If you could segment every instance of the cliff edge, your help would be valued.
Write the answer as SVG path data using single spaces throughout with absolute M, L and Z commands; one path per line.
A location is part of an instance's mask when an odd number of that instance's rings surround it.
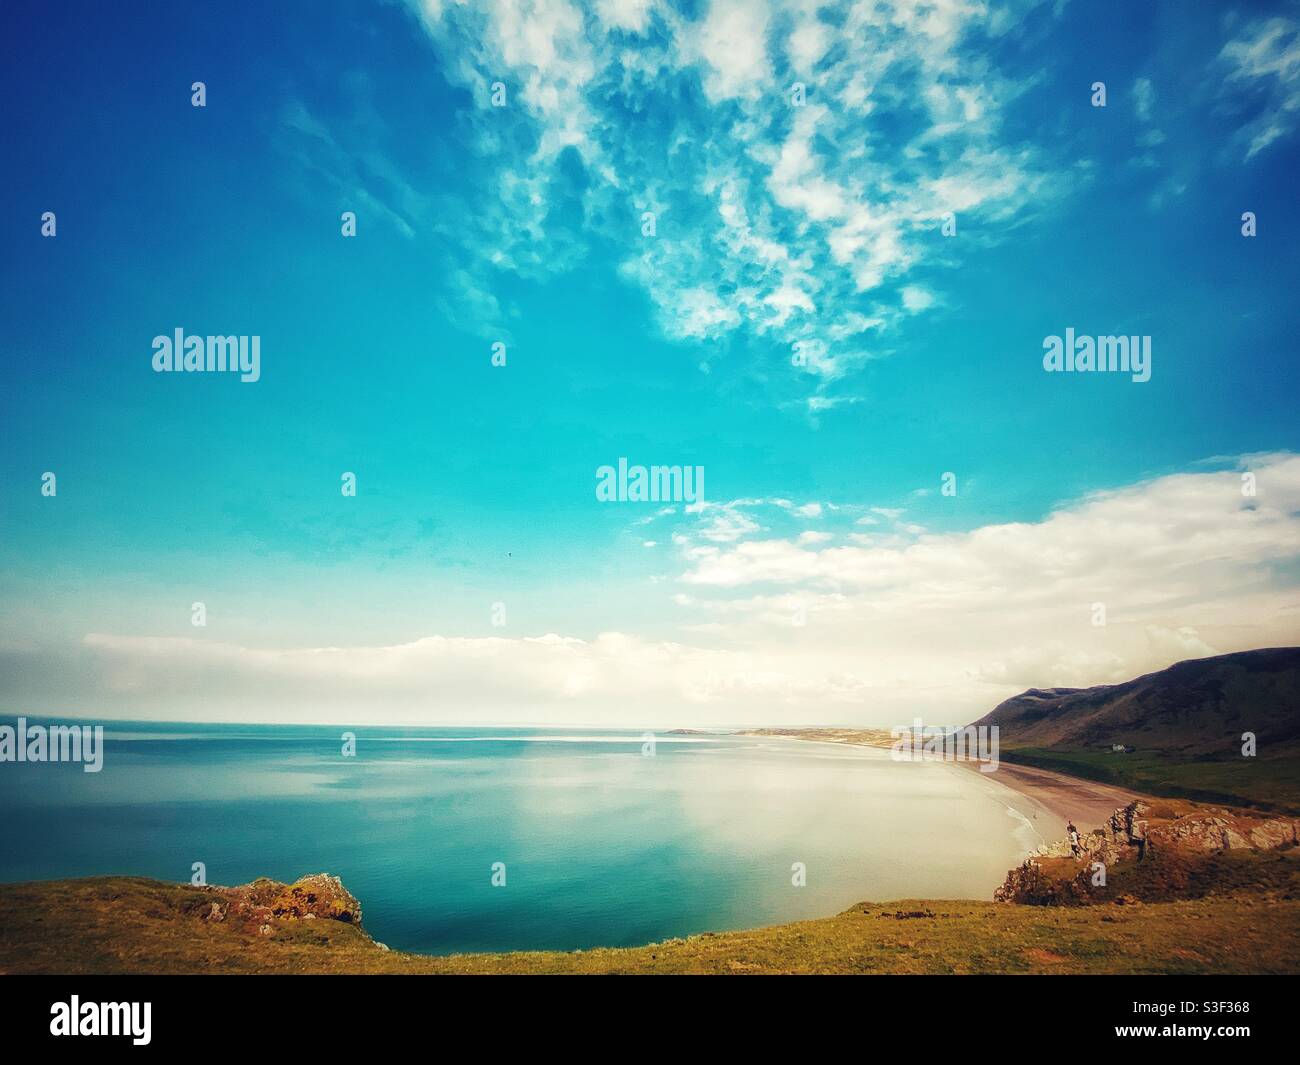
M 1101 827 L 1078 835 L 1077 844 L 1066 839 L 1041 847 L 1008 875 L 993 897 L 997 902 L 1036 905 L 1126 904 L 1197 898 L 1235 888 L 1294 898 L 1294 874 L 1300 870 L 1300 818 L 1173 800 L 1135 801 L 1115 810 Z M 1256 860 L 1264 852 L 1278 852 L 1275 862 Z

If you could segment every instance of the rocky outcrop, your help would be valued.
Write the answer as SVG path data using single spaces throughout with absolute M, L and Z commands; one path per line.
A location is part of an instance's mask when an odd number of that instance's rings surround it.
M 1117 868 L 1130 867 L 1141 858 L 1146 870 L 1144 885 L 1174 898 L 1195 879 L 1195 858 L 1233 850 L 1268 851 L 1300 843 L 1300 818 L 1271 816 L 1187 802 L 1162 800 L 1153 802 L 1136 801 L 1114 811 L 1103 826 L 1081 836 L 1077 855 L 1066 839 L 1041 847 L 1017 868 L 1011 870 L 994 895 L 995 901 L 1043 905 L 1126 901 L 1124 893 L 1106 889 Z
M 290 886 L 268 878 L 260 878 L 248 884 L 235 887 L 210 887 L 204 900 L 206 908 L 200 915 L 203 920 L 211 922 L 235 922 L 250 934 L 273 935 L 278 922 L 306 920 L 332 920 L 360 927 L 361 921 L 361 905 L 335 876 L 316 874 L 301 878 Z

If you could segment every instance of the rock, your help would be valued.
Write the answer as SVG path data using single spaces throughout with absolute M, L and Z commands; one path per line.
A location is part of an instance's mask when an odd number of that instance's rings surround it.
M 1108 871 L 1138 858 L 1137 838 L 1145 833 L 1147 858 L 1157 861 L 1159 875 L 1148 888 L 1177 898 L 1189 888 L 1191 863 L 1196 857 L 1231 850 L 1268 850 L 1295 845 L 1300 837 L 1300 819 L 1229 810 L 1182 801 L 1147 802 L 1139 800 L 1117 809 L 1099 829 L 1080 837 L 1080 855 L 1073 857 L 1067 840 L 1041 846 L 1020 866 L 1010 871 L 994 895 L 995 901 L 1043 905 L 1079 905 L 1105 900 L 1105 888 L 1093 884 L 1092 865 L 1100 862 Z M 1112 901 L 1123 904 L 1139 901 L 1128 894 Z
M 271 903 L 273 914 L 278 917 L 302 918 L 310 915 L 316 918 L 332 919 L 351 924 L 360 924 L 362 915 L 360 902 L 346 890 L 338 878 L 324 874 L 316 874 L 301 879 L 278 895 Z
M 1223 849 L 1253 849 L 1251 841 L 1240 833 L 1230 828 L 1224 830 L 1222 837 Z
M 1282 818 L 1273 818 L 1252 829 L 1248 834 L 1253 845 L 1260 849 L 1270 849 L 1299 842 L 1297 835 L 1297 822 Z
M 221 901 L 213 901 L 203 919 L 210 921 L 236 920 L 248 933 L 271 934 L 275 921 L 298 920 L 332 920 L 360 927 L 362 914 L 360 902 L 346 890 L 338 878 L 323 873 L 301 878 L 290 886 L 264 877 L 245 885 L 234 887 L 215 887 L 208 890 L 221 896 Z

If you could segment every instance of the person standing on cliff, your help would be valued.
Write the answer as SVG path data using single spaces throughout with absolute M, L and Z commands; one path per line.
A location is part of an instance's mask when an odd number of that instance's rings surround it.
M 1081 851 L 1079 831 L 1070 819 L 1067 824 L 1067 835 L 1070 845 L 1072 857 L 1078 858 Z
M 1147 846 L 1147 823 L 1140 815 L 1139 802 L 1134 802 L 1124 809 L 1124 827 L 1128 843 L 1138 848 L 1138 860 L 1142 861 L 1145 857 Z
M 1145 856 L 1147 845 L 1147 824 L 1145 820 L 1134 818 L 1130 832 L 1130 840 L 1138 849 L 1138 860 L 1142 861 Z

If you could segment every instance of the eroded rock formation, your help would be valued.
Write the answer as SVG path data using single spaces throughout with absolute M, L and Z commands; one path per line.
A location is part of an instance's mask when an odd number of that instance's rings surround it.
M 1113 886 L 1117 868 L 1154 897 L 1173 897 L 1196 888 L 1198 857 L 1235 850 L 1262 851 L 1295 846 L 1300 840 L 1300 818 L 1267 815 L 1176 800 L 1136 801 L 1116 810 L 1099 829 L 1080 834 L 1079 853 L 1073 853 L 1068 839 L 1042 847 L 1011 872 L 994 895 L 995 901 L 1047 905 L 1072 905 L 1135 900 Z M 1133 863 L 1143 867 L 1139 878 Z
M 324 873 L 303 877 L 290 886 L 268 878 L 260 878 L 248 884 L 235 887 L 212 887 L 208 889 L 211 898 L 202 917 L 205 921 L 238 922 L 246 932 L 266 935 L 273 934 L 276 922 L 303 920 L 333 920 L 360 926 L 362 916 L 360 902 L 346 890 L 338 878 Z

